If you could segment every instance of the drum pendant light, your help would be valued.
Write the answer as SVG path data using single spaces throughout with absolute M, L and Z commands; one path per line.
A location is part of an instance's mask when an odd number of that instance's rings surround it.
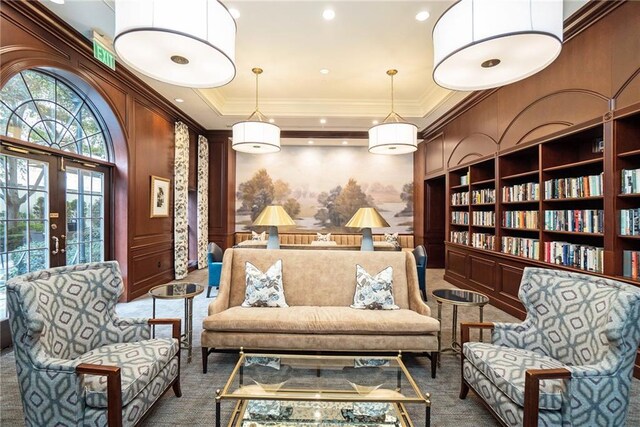
M 272 153 L 280 151 L 280 128 L 276 125 L 268 122 L 265 116 L 259 111 L 258 102 L 258 77 L 264 71 L 260 68 L 253 68 L 252 71 L 256 77 L 256 101 L 255 110 L 246 121 L 242 121 L 233 125 L 232 130 L 232 148 L 237 151 L 256 154 L 261 154 Z
M 417 126 L 407 122 L 399 115 L 394 110 L 394 96 L 393 77 L 397 74 L 397 70 L 392 69 L 387 71 L 387 75 L 391 76 L 391 113 L 385 118 L 383 122 L 370 128 L 368 132 L 369 134 L 369 152 L 376 154 L 391 154 L 395 155 L 411 153 L 417 150 Z
M 502 86 L 521 80 L 534 74 L 545 68 L 555 60 L 561 51 L 563 36 L 563 0 L 461 0 L 449 8 L 436 23 L 433 32 L 434 54 L 434 64 L 433 79 L 439 85 L 448 89 L 466 91 L 487 89 Z
M 175 85 L 196 88 L 209 88 L 222 86 L 232 81 L 236 74 L 235 61 L 235 48 L 236 26 L 234 19 L 223 4 L 215 0 L 117 0 L 115 4 L 115 32 L 114 47 L 119 59 L 135 70 L 154 79 Z

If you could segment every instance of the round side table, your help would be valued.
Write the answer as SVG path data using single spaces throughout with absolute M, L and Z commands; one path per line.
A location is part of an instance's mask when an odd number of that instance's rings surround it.
M 472 291 L 456 289 L 435 289 L 432 293 L 438 305 L 438 313 L 437 318 L 441 323 L 442 315 L 442 304 L 450 304 L 453 306 L 452 323 L 452 337 L 450 347 L 441 350 L 441 331 L 438 332 L 438 353 L 449 351 L 457 353 L 461 352 L 461 345 L 456 341 L 457 335 L 457 318 L 458 306 L 479 306 L 479 321 L 483 322 L 483 308 L 489 301 L 489 297 L 480 293 Z M 480 332 L 480 339 L 482 342 L 482 329 Z M 438 357 L 438 364 L 440 367 L 440 357 Z
M 153 308 L 152 317 L 156 318 L 156 299 L 184 299 L 185 320 L 184 323 L 184 333 L 181 337 L 180 349 L 187 349 L 187 363 L 191 363 L 192 355 L 193 311 L 193 298 L 204 291 L 204 286 L 196 283 L 170 283 L 163 285 L 155 286 L 149 290 L 153 303 Z M 155 325 L 152 333 L 155 338 Z

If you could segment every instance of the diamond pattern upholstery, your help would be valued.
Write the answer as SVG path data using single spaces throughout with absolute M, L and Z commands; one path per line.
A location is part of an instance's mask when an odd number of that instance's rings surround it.
M 571 372 L 570 380 L 546 380 L 541 382 L 539 425 L 577 426 L 582 425 L 617 426 L 625 425 L 633 365 L 640 340 L 640 289 L 624 283 L 577 273 L 538 268 L 525 268 L 518 296 L 527 310 L 527 317 L 522 324 L 495 323 L 490 344 L 464 343 L 463 378 L 490 406 L 508 426 L 522 425 L 521 409 L 524 402 L 524 375 L 527 369 L 552 368 L 565 368 Z M 487 397 L 481 389 L 498 391 L 499 396 Z M 548 415 L 554 411 L 561 416 L 559 420 Z
M 177 340 L 150 340 L 150 328 L 147 319 L 121 319 L 116 316 L 115 305 L 123 290 L 123 284 L 118 264 L 112 261 L 48 269 L 10 279 L 7 283 L 8 312 L 15 351 L 18 378 L 27 426 L 107 425 L 106 395 L 103 401 L 99 393 L 104 390 L 104 377 L 78 375 L 75 368 L 82 363 L 111 364 L 120 366 L 125 399 L 123 406 L 124 425 L 134 425 L 178 376 Z M 88 419 L 86 402 L 97 407 Z

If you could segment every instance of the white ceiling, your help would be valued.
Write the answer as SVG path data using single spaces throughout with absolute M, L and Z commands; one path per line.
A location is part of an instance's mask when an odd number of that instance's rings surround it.
M 235 8 L 241 13 L 237 21 L 236 56 L 237 76 L 230 84 L 216 89 L 194 89 L 172 86 L 135 73 L 206 129 L 228 129 L 234 123 L 249 116 L 255 106 L 255 78 L 250 69 L 257 66 L 265 69 L 260 78 L 260 110 L 284 130 L 366 131 L 372 124 L 372 120 L 382 120 L 390 112 L 390 82 L 386 69 L 396 68 L 399 72 L 395 79 L 396 111 L 422 130 L 469 94 L 449 91 L 437 86 L 432 79 L 432 51 L 431 32 L 437 19 L 455 0 L 401 1 L 322 0 L 272 1 L 223 0 L 227 8 Z M 93 28 L 112 40 L 114 33 L 114 0 L 67 0 L 62 6 L 47 0 L 40 0 L 43 4 L 85 36 L 91 38 Z M 565 0 L 565 19 L 585 4 L 588 0 Z M 325 8 L 334 9 L 336 18 L 328 22 L 321 17 Z M 421 11 L 428 11 L 431 16 L 426 22 L 418 22 L 414 16 Z M 184 103 L 175 103 L 174 98 L 184 98 Z M 320 74 L 322 68 L 328 69 L 330 74 Z M 327 119 L 325 124 L 320 123 L 320 118 Z M 295 141 L 306 144 L 306 140 Z

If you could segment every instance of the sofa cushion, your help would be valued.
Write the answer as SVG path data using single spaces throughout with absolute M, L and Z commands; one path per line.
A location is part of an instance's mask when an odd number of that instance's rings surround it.
M 245 267 L 245 271 L 246 277 L 245 298 L 241 306 L 246 308 L 251 307 L 288 307 L 286 302 L 283 288 L 282 273 L 282 261 L 278 260 L 273 264 L 264 273 L 247 260 Z
M 244 308 L 236 306 L 205 318 L 203 324 L 204 330 L 231 332 L 251 332 L 303 334 L 346 334 L 369 335 L 423 335 L 437 332 L 440 328 L 439 322 L 433 318 L 421 315 L 408 309 L 392 310 L 354 310 L 348 307 L 341 307 L 291 306 L 287 308 Z
M 353 303 L 350 307 L 356 309 L 395 310 L 400 308 L 394 303 L 393 290 L 393 268 L 390 266 L 383 269 L 374 276 L 368 273 L 359 263 L 356 267 L 356 283 Z
M 154 379 L 177 353 L 179 349 L 177 340 L 169 338 L 163 339 L 153 339 L 129 343 L 120 343 L 103 346 L 81 355 L 77 360 L 83 363 L 117 366 L 121 368 L 122 406 L 126 405 Z M 82 382 L 85 393 L 85 401 L 87 406 L 102 408 L 107 408 L 107 376 L 84 375 Z
M 479 342 L 465 343 L 463 350 L 465 358 L 481 372 L 510 399 L 519 406 L 524 406 L 524 395 L 525 373 L 527 369 L 544 369 L 565 368 L 562 363 L 554 359 L 527 350 L 505 347 Z M 540 385 L 540 391 L 539 408 L 546 410 L 560 410 L 562 405 L 562 395 L 566 388 L 564 380 L 541 380 Z

